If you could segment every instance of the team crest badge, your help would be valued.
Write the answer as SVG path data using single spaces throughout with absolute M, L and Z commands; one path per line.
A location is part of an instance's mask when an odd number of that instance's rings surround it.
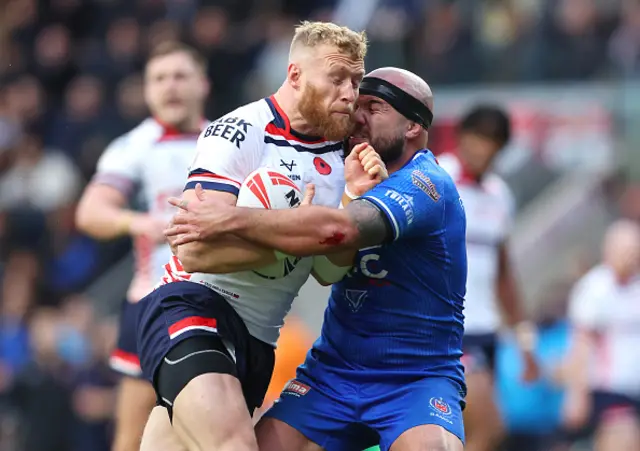
M 441 399 L 443 398 L 438 398 L 432 397 L 429 402 L 430 405 L 432 409 L 443 415 L 450 415 L 452 412 L 450 407 L 448 403 Z

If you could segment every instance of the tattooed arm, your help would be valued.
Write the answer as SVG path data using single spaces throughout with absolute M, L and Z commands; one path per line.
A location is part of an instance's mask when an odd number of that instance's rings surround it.
M 345 209 L 333 209 L 325 207 L 313 206 L 290 210 L 262 210 L 237 208 L 228 224 L 230 232 L 245 239 L 290 255 L 301 256 L 330 254 L 351 249 L 355 250 L 388 242 L 392 240 L 392 230 L 386 216 L 372 203 L 363 199 L 353 200 Z

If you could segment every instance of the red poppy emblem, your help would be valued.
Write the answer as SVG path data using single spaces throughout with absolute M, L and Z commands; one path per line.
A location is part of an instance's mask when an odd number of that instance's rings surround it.
M 332 169 L 330 165 L 320 157 L 315 157 L 313 161 L 313 163 L 317 171 L 322 175 L 329 175 L 332 171 Z

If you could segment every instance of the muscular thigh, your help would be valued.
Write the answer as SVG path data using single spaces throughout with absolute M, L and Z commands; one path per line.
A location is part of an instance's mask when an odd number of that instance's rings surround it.
M 228 374 L 209 373 L 198 376 L 190 381 L 178 395 L 173 406 L 173 425 L 177 434 L 190 450 L 209 449 L 233 449 L 232 443 L 238 443 L 238 451 L 257 449 L 252 424 L 251 417 L 244 398 L 242 388 L 238 379 Z
M 311 441 L 295 428 L 280 420 L 273 418 L 263 417 L 256 426 L 255 431 L 260 451 L 323 451 L 322 447 Z
M 187 449 L 180 440 L 172 428 L 166 408 L 157 405 L 152 411 L 145 427 L 141 445 L 140 446 L 140 451 L 187 451 Z
M 417 426 L 404 432 L 393 444 L 390 449 L 392 451 L 463 451 L 463 442 L 456 436 L 442 427 L 437 425 L 425 425 Z
M 429 377 L 414 382 L 396 381 L 375 384 L 361 388 L 360 393 L 366 403 L 361 417 L 365 424 L 379 433 L 381 451 L 405 449 L 429 450 L 433 448 L 407 448 L 407 443 L 443 444 L 463 442 L 465 434 L 463 424 L 462 409 L 463 395 L 460 383 L 446 377 Z M 436 447 L 432 450 L 448 449 Z
M 321 449 L 328 451 L 347 451 L 362 450 L 378 442 L 377 434 L 359 424 L 356 414 L 356 399 L 346 391 L 339 393 L 334 392 L 331 387 L 344 387 L 343 381 L 317 371 L 312 374 L 302 374 L 299 370 L 298 378 L 291 381 L 284 388 L 279 399 L 264 415 L 257 428 L 258 438 L 262 451 L 315 451 Z

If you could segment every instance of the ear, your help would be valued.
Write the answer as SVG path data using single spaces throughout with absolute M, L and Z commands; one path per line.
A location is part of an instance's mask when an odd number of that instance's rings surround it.
M 203 90 L 203 94 L 206 98 L 207 97 L 210 95 L 211 91 L 211 83 L 207 78 L 203 78 L 202 84 Z
M 407 130 L 405 134 L 405 136 L 408 140 L 412 140 L 418 138 L 422 132 L 422 127 L 418 124 L 415 122 L 409 122 Z
M 295 89 L 300 89 L 301 85 L 301 71 L 300 66 L 296 63 L 289 63 L 287 70 L 287 79 L 290 85 Z

